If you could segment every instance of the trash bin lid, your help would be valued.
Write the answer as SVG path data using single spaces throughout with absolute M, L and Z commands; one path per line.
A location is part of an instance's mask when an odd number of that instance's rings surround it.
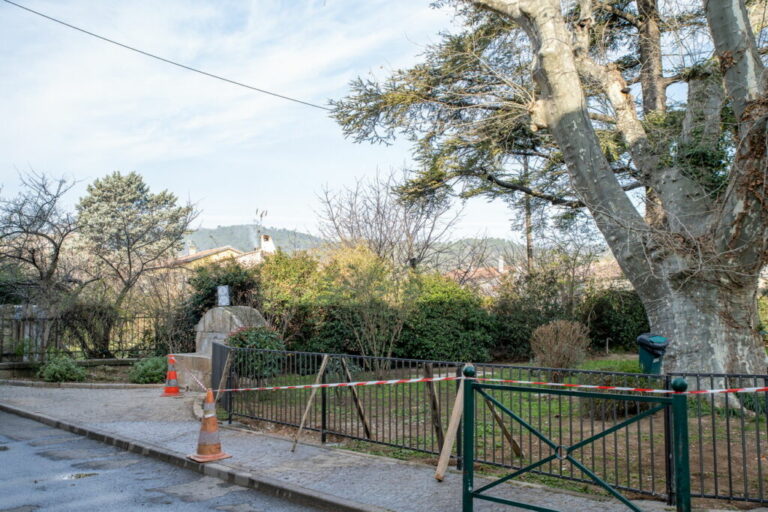
M 653 350 L 663 349 L 667 347 L 670 341 L 665 337 L 657 335 L 650 333 L 645 333 L 638 336 L 636 341 L 639 346 Z

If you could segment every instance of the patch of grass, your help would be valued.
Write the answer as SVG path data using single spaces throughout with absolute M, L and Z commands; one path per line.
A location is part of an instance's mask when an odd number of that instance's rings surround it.
M 529 483 L 581 493 L 604 496 L 609 494 L 603 490 L 593 485 L 585 483 L 571 481 L 554 477 L 532 473 L 526 473 L 511 481 L 516 481 Z M 503 471 L 496 471 L 490 472 L 481 470 L 479 473 L 484 476 L 495 476 L 499 477 L 509 473 L 509 470 Z
M 628 354 L 627 359 L 594 359 L 586 361 L 577 367 L 579 369 L 584 370 L 603 371 L 607 371 L 627 373 L 641 373 L 638 357 L 636 355 L 630 359 Z

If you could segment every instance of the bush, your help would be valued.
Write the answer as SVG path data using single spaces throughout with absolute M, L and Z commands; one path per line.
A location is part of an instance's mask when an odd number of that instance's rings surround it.
M 166 379 L 167 365 L 167 359 L 164 357 L 150 357 L 139 361 L 134 364 L 129 374 L 129 378 L 130 382 L 141 384 L 162 383 Z
M 285 345 L 282 339 L 276 331 L 269 327 L 247 327 L 236 330 L 229 335 L 226 341 L 227 345 L 238 348 L 254 348 L 272 350 L 285 350 Z
M 304 251 L 288 255 L 279 249 L 256 268 L 256 276 L 258 284 L 256 299 L 257 307 L 273 327 L 275 327 L 289 345 L 295 341 L 301 343 L 306 340 L 313 323 L 316 318 L 319 271 L 318 270 L 318 261 Z
M 233 370 L 238 376 L 259 379 L 272 377 L 280 373 L 283 356 L 281 354 L 259 353 L 251 351 L 235 351 L 235 356 L 233 360 Z M 226 341 L 227 345 L 237 348 L 261 349 L 270 350 L 285 350 L 285 343 L 274 329 L 267 327 L 249 327 L 237 330 L 230 334 Z
M 395 349 L 396 356 L 411 358 L 474 362 L 484 362 L 490 359 L 489 349 L 492 343 L 492 322 L 488 313 L 483 309 L 480 297 L 450 280 L 439 275 L 428 275 L 418 277 L 418 292 L 413 309 L 406 319 L 401 336 L 401 343 Z
M 119 320 L 119 312 L 114 305 L 94 300 L 90 301 L 78 301 L 67 305 L 60 314 L 61 327 L 64 337 L 76 340 L 77 344 L 84 353 L 86 358 L 92 359 L 99 358 L 111 358 L 115 357 L 110 350 L 110 340 L 113 329 Z
M 304 326 L 304 331 L 301 336 L 295 337 L 290 343 L 290 350 L 314 352 L 360 354 L 355 341 L 353 328 L 344 320 L 349 317 L 350 313 L 341 311 L 345 306 L 337 304 L 327 304 L 310 306 L 311 314 L 307 315 L 308 320 Z
M 51 356 L 46 363 L 42 366 L 38 372 L 38 376 L 49 382 L 75 382 L 84 381 L 86 377 L 86 373 L 85 369 L 77 365 L 73 359 L 63 354 Z
M 550 368 L 574 368 L 586 357 L 590 343 L 587 327 L 582 323 L 564 320 L 556 320 L 535 329 L 531 338 L 531 348 L 534 356 L 534 360 L 537 365 Z
M 605 421 L 611 421 L 636 415 L 652 408 L 659 404 L 651 402 L 635 401 L 626 401 L 609 398 L 581 398 L 579 402 L 579 409 L 582 415 L 594 420 Z M 659 386 L 659 381 L 654 379 L 605 374 L 596 374 L 583 381 L 589 384 L 603 386 L 614 386 L 652 389 Z M 606 391 L 605 393 L 610 395 L 616 391 Z
M 253 306 L 255 294 L 258 284 L 254 269 L 247 268 L 234 261 L 230 260 L 222 263 L 218 262 L 197 268 L 194 275 L 190 278 L 189 283 L 193 289 L 193 293 L 187 301 L 186 306 L 190 311 L 193 323 L 197 322 L 207 310 L 215 306 L 217 298 L 217 286 L 225 285 L 230 287 L 230 299 L 232 305 L 238 305 Z
M 632 290 L 608 290 L 601 290 L 587 298 L 581 308 L 582 312 L 581 317 L 583 321 L 589 328 L 589 334 L 596 348 L 619 348 L 625 350 L 636 351 L 636 339 L 639 334 L 650 331 L 650 327 L 644 307 L 637 293 Z
M 351 333 L 355 348 L 360 354 L 377 357 L 391 357 L 399 341 L 406 318 L 412 310 L 416 289 L 411 273 L 380 257 L 364 246 L 342 248 L 334 252 L 329 262 L 323 269 L 319 281 L 318 303 L 333 310 L 334 315 Z

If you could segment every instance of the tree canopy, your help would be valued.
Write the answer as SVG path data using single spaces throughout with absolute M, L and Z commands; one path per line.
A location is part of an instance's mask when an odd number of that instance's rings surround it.
M 134 172 L 123 175 L 117 171 L 105 177 L 98 179 L 88 186 L 87 193 L 77 205 L 80 230 L 91 252 L 121 285 L 117 295 L 116 304 L 120 305 L 130 290 L 145 272 L 160 267 L 181 248 L 183 239 L 196 215 L 194 207 L 190 204 L 179 206 L 177 198 L 166 190 L 152 194 L 141 176 Z
M 348 137 L 360 142 L 389 143 L 396 135 L 412 139 L 417 167 L 401 194 L 418 199 L 449 190 L 468 198 L 474 195 L 527 197 L 537 205 L 553 205 L 562 212 L 588 211 L 647 308 L 652 329 L 673 339 L 665 369 L 765 372 L 765 354 L 759 334 L 755 303 L 758 276 L 768 256 L 768 211 L 766 199 L 766 131 L 768 111 L 763 56 L 766 52 L 766 1 L 710 0 L 704 4 L 650 0 L 474 0 L 442 0 L 437 7 L 456 9 L 465 26 L 426 50 L 422 62 L 382 80 L 356 79 L 348 96 L 333 103 L 335 117 Z

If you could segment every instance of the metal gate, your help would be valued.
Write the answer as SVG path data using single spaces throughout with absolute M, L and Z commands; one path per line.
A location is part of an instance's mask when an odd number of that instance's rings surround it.
M 478 499 L 541 512 L 559 512 L 530 503 L 522 503 L 485 493 L 501 484 L 532 471 L 554 460 L 568 461 L 597 485 L 635 512 L 643 511 L 577 459 L 574 452 L 667 408 L 671 411 L 672 434 L 669 457 L 673 463 L 674 491 L 677 512 L 690 512 L 690 477 L 688 449 L 687 398 L 686 394 L 656 395 L 634 395 L 572 390 L 489 384 L 474 379 L 476 375 L 473 367 L 466 367 L 464 371 L 465 376 L 463 445 L 464 449 L 463 488 L 463 512 L 473 512 L 474 500 Z M 571 445 L 558 444 L 491 395 L 493 391 L 512 391 L 516 393 L 542 394 L 648 403 L 650 408 Z M 476 441 L 475 394 L 479 395 L 548 446 L 551 453 L 543 458 L 476 489 L 474 485 L 474 449 Z M 687 387 L 686 381 L 680 378 L 673 380 L 672 387 L 674 391 L 685 391 Z

